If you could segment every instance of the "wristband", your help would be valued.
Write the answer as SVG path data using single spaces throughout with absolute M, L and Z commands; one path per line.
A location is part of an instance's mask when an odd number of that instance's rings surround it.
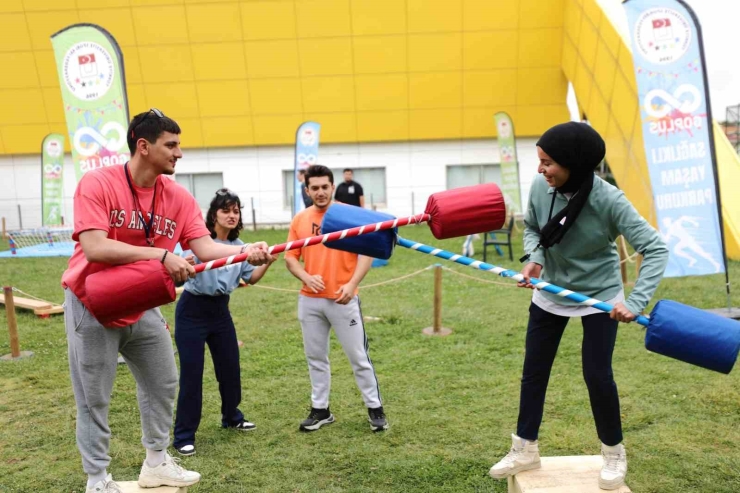
M 161 259 L 161 263 L 163 264 L 168 253 L 170 253 L 166 249 Z

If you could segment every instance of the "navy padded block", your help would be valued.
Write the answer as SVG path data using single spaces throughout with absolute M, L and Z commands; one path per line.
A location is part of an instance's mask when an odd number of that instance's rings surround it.
M 740 350 L 740 322 L 673 301 L 660 300 L 652 310 L 645 338 L 645 345 L 648 350 L 708 369 L 727 374 L 732 370 Z
M 323 218 L 321 226 L 321 233 L 325 234 L 384 221 L 395 219 L 392 215 L 345 204 L 334 203 L 328 209 Z M 396 241 L 397 228 L 386 230 L 324 243 L 327 247 L 385 260 L 391 257 Z

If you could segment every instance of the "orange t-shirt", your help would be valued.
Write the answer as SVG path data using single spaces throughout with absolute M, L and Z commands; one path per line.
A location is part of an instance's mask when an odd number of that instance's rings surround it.
M 336 291 L 343 285 L 350 281 L 355 271 L 358 261 L 358 254 L 328 248 L 323 244 L 320 244 L 288 251 L 284 255 L 300 260 L 303 256 L 304 268 L 309 275 L 321 275 L 325 285 L 324 291 L 315 293 L 305 285 L 301 290 L 301 294 L 309 297 L 337 299 Z M 296 215 L 292 220 L 288 237 L 288 241 L 303 239 L 321 234 L 320 227 L 326 210 L 320 211 L 315 206 L 311 206 Z

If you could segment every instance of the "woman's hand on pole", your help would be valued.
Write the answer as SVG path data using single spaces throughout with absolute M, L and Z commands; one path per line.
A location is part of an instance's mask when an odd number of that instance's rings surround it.
M 536 287 L 531 283 L 531 277 L 539 278 L 542 270 L 542 265 L 534 262 L 530 262 L 522 269 L 521 273 L 525 280 L 517 282 L 517 287 L 533 289 Z
M 626 308 L 624 304 L 620 302 L 615 304 L 614 307 L 610 313 L 610 318 L 617 320 L 623 323 L 629 323 L 633 321 L 636 317 L 636 315 Z
M 252 265 L 256 266 L 260 266 L 266 264 L 270 261 L 270 256 L 268 252 L 268 246 L 266 242 L 261 241 L 262 242 L 251 243 L 247 248 L 245 253 L 249 254 L 248 255 L 247 262 Z

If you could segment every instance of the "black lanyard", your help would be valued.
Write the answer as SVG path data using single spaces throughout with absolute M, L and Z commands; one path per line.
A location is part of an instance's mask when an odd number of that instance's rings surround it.
M 557 193 L 557 191 L 554 191 L 550 209 L 548 217 L 548 223 L 552 218 L 552 214 L 554 207 L 556 199 Z
M 136 207 L 136 211 L 142 223 L 145 234 L 145 238 L 148 245 L 152 247 L 154 246 L 154 232 L 153 230 L 154 214 L 157 186 L 157 181 L 155 181 L 154 192 L 153 196 L 149 221 L 148 223 L 145 221 L 142 212 L 142 208 L 139 201 L 138 196 L 133 186 L 131 178 L 128 169 L 128 162 L 124 166 L 124 170 L 131 193 Z M 151 237 L 149 236 L 151 231 Z
M 519 259 L 520 263 L 524 263 L 524 262 L 529 260 L 532 254 L 540 248 L 541 244 L 539 241 L 535 248 L 531 252 L 527 253 Z M 552 199 L 548 217 L 548 223 L 552 219 L 552 215 L 558 191 L 556 189 L 553 193 L 553 197 Z

